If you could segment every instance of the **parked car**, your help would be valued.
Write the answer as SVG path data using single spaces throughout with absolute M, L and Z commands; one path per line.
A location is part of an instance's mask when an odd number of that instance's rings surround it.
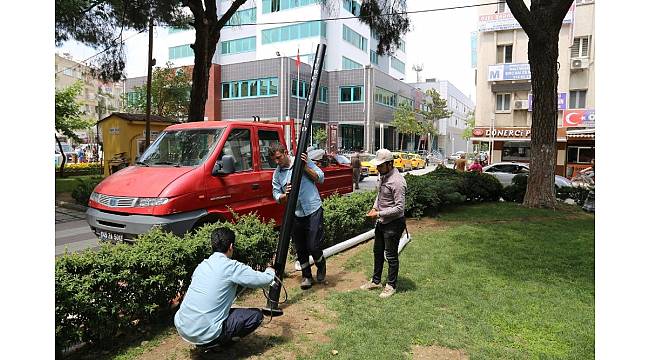
M 74 150 L 70 144 L 68 143 L 63 143 L 62 141 L 61 146 L 62 148 L 66 157 L 66 161 L 68 164 L 73 163 L 76 156 L 76 154 Z M 57 158 L 57 154 L 61 155 L 60 154 L 60 149 L 58 143 L 55 142 L 55 159 Z M 62 161 L 62 157 L 60 160 Z M 60 162 L 57 163 L 60 164 Z
M 483 172 L 491 175 L 497 178 L 504 187 L 512 184 L 512 179 L 518 174 L 529 174 L 529 166 L 527 163 L 507 162 L 499 162 L 483 167 Z M 555 174 L 555 184 L 556 188 L 567 186 L 573 186 L 570 180 L 564 177 Z
M 154 226 L 181 235 L 204 224 L 222 220 L 233 221 L 232 211 L 241 214 L 256 212 L 262 218 L 275 220 L 276 225 L 281 225 L 285 206 L 277 204 L 272 195 L 272 177 L 276 164 L 266 151 L 274 143 L 284 143 L 284 129 L 281 125 L 249 122 L 206 121 L 178 124 L 167 127 L 141 156 L 136 164 L 117 171 L 99 183 L 91 194 L 86 215 L 87 223 L 100 239 L 115 241 L 131 241 Z M 350 166 L 337 163 L 334 158 L 328 156 L 321 166 L 326 180 L 317 186 L 323 199 L 335 193 L 343 194 L 353 192 L 352 170 Z
M 444 157 L 440 152 L 436 150 L 432 150 L 427 157 L 429 161 L 429 164 L 436 165 L 443 163 L 445 158 Z
M 376 157 L 374 156 L 376 155 L 368 154 L 360 154 L 360 159 L 362 167 L 366 167 L 368 170 L 368 175 L 378 175 L 378 171 L 376 167 L 369 162 Z
M 449 159 L 453 160 L 457 160 L 459 159 L 461 155 L 466 155 L 466 152 L 464 151 L 458 151 L 449 156 Z
M 393 152 L 394 163 L 394 167 L 398 169 L 399 172 L 409 171 L 412 170 L 412 163 L 408 156 L 408 154 L 400 152 Z
M 427 166 L 425 161 L 420 155 L 416 154 L 408 154 L 412 164 L 412 168 L 415 169 L 423 169 Z

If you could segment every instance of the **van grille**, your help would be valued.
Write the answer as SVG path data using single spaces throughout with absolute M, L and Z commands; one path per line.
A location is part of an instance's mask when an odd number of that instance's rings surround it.
M 119 208 L 130 207 L 134 207 L 136 202 L 138 198 L 136 197 L 118 197 L 110 196 L 99 194 L 98 202 L 103 205 L 108 207 Z

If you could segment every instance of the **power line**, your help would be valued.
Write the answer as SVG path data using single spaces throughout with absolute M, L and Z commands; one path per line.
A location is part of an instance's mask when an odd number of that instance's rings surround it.
M 64 72 L 64 71 L 76 68 L 82 65 L 87 66 L 85 62 L 95 57 L 96 57 L 109 50 L 113 47 L 119 45 L 117 44 L 122 44 L 131 38 L 132 38 L 144 32 L 146 30 L 142 30 L 122 40 L 116 44 L 113 45 L 108 47 L 101 51 L 85 59 L 80 61 L 75 65 L 65 68 L 55 73 L 55 75 Z
M 496 2 L 478 4 L 457 6 L 441 8 L 420 10 L 413 11 L 395 12 L 377 15 L 359 16 L 338 17 L 334 18 L 319 19 L 296 21 L 273 22 L 261 23 L 249 23 L 228 25 L 227 23 L 224 27 L 250 26 L 261 25 L 270 25 L 293 24 L 299 24 L 318 21 L 319 22 L 336 21 L 350 19 L 358 19 L 368 17 L 383 16 L 402 15 L 423 13 L 432 12 L 471 8 L 498 4 L 503 2 L 501 0 Z
M 418 10 L 414 11 L 394 12 L 377 15 L 367 16 L 365 17 L 382 16 L 401 15 L 425 13 L 432 12 L 454 10 L 478 7 L 490 5 L 496 5 L 502 2 L 502 1 L 488 3 L 456 6 L 450 7 L 432 9 Z M 261 23 L 249 23 L 230 25 L 226 24 L 224 27 L 255 26 L 260 25 L 271 25 L 294 24 L 299 24 L 311 22 L 320 22 L 335 21 L 351 19 L 359 19 L 364 17 L 358 16 L 348 16 L 346 17 L 342 17 L 296 21 L 273 22 Z M 118 44 L 116 44 L 115 44 L 81 61 L 83 63 L 107 51 Z M 74 66 L 66 68 L 55 73 L 58 74 L 66 70 L 73 69 L 83 64 L 80 63 Z M 146 30 L 141 30 L 141 31 L 119 42 L 119 44 L 122 44 L 127 40 L 145 31 Z

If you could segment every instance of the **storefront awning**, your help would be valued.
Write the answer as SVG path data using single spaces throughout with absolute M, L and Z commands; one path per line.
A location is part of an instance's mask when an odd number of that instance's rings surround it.
M 517 141 L 528 142 L 531 140 L 527 138 L 525 139 L 516 139 L 510 138 L 496 137 L 492 139 L 493 138 L 485 137 L 474 137 L 470 138 L 471 141 L 488 142 L 493 140 L 496 141 L 506 141 L 510 142 Z M 567 142 L 567 138 L 556 138 L 557 142 Z
M 595 129 L 577 129 L 575 130 L 567 130 L 567 134 L 566 135 L 568 139 L 595 139 Z

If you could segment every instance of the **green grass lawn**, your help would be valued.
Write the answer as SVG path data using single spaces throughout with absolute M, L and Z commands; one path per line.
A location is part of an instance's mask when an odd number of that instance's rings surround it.
M 436 345 L 465 350 L 471 359 L 594 359 L 594 248 L 595 228 L 593 215 L 584 214 L 576 207 L 563 207 L 558 211 L 524 209 L 515 204 L 501 203 L 461 207 L 440 216 L 445 227 L 417 234 L 401 255 L 397 294 L 388 299 L 379 299 L 378 291 L 338 293 L 327 299 L 328 306 L 339 313 L 337 327 L 329 332 L 332 342 L 319 347 L 316 358 L 331 358 L 330 350 L 337 349 L 339 359 L 390 359 L 407 358 L 412 345 Z M 372 257 L 370 249 L 350 259 L 346 266 L 363 272 L 370 276 L 372 271 Z
M 86 175 L 82 176 L 76 176 L 64 178 L 55 178 L 55 193 L 61 193 L 65 192 L 70 193 L 77 185 L 77 179 L 88 180 L 94 178 L 103 177 L 100 175 Z

